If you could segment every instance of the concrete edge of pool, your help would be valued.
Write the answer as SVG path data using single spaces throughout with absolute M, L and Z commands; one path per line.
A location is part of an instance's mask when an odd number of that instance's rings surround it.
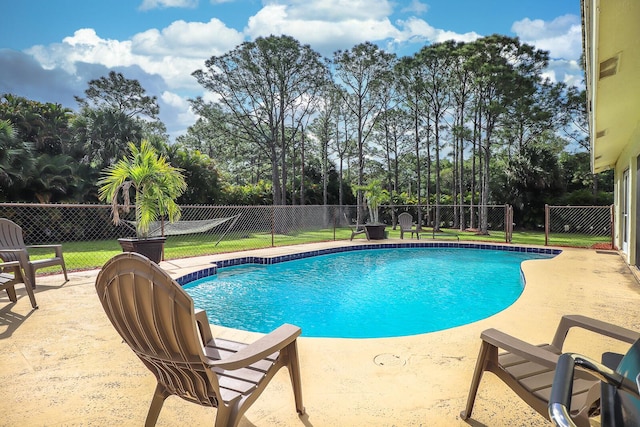
M 490 244 L 482 243 L 436 242 L 401 242 L 391 243 L 372 243 L 356 245 L 338 246 L 314 250 L 267 256 L 253 256 L 235 257 L 214 261 L 212 266 L 180 276 L 175 280 L 181 285 L 185 285 L 193 281 L 216 274 L 217 269 L 248 264 L 256 264 L 267 265 L 324 255 L 352 251 L 379 249 L 420 248 L 460 248 L 484 250 L 498 250 L 512 252 L 532 253 L 550 255 L 557 255 L 563 251 L 557 248 L 540 247 L 521 245 Z
M 534 343 L 550 341 L 561 314 L 577 313 L 595 317 L 633 329 L 640 329 L 636 306 L 640 306 L 639 284 L 617 252 L 562 248 L 562 253 L 552 259 L 522 264 L 527 283 L 522 296 L 509 308 L 484 320 L 444 331 L 405 337 L 377 339 L 345 339 L 299 338 L 303 391 L 307 415 L 300 419 L 295 412 L 288 374 L 284 370 L 279 372 L 264 393 L 241 420 L 240 426 L 469 426 L 458 418 L 465 401 L 480 342 L 479 335 L 483 329 L 495 327 Z M 61 275 L 40 277 L 36 295 L 40 309 L 32 311 L 24 290 L 18 289 L 18 303 L 10 304 L 4 293 L 0 296 L 0 376 L 9 389 L 0 403 L 3 416 L 2 425 L 129 426 L 143 425 L 156 380 L 121 340 L 105 316 L 95 294 L 94 284 L 97 271 L 71 272 L 69 282 L 64 283 Z M 486 375 L 481 384 L 471 424 L 477 426 L 527 425 L 546 426 L 548 422 L 525 405 L 511 391 L 492 375 Z M 189 425 L 194 427 L 211 425 L 215 411 L 171 397 L 165 402 L 157 426 Z M 625 344 L 597 339 L 583 332 L 569 335 L 566 349 L 597 357 L 603 350 L 626 351 Z M 209 267 L 212 262 L 233 257 L 225 255 L 167 261 L 160 264 L 175 278 Z M 255 256 L 266 257 L 363 243 L 357 242 L 331 242 L 237 253 L 235 257 Z M 214 333 L 232 339 L 252 341 L 258 334 L 213 326 Z

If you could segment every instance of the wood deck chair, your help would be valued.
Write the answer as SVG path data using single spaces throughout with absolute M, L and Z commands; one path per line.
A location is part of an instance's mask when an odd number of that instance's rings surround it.
M 631 344 L 640 338 L 639 333 L 598 320 L 578 315 L 564 315 L 561 320 L 551 344 L 533 345 L 494 329 L 485 330 L 481 335 L 482 342 L 471 384 L 466 406 L 460 415 L 465 421 L 471 417 L 476 395 L 483 373 L 487 371 L 494 373 L 522 399 L 545 418 L 549 419 L 548 407 L 555 369 L 566 337 L 571 328 L 578 327 Z M 571 417 L 578 426 L 589 426 L 589 417 L 599 410 L 600 388 L 600 381 L 586 372 L 577 372 L 573 380 L 571 407 Z M 499 354 L 499 349 L 507 351 Z
M 115 256 L 104 265 L 96 280 L 97 294 L 110 321 L 125 341 L 157 379 L 157 384 L 144 426 L 150 427 L 155 425 L 165 399 L 172 394 L 191 402 L 216 408 L 215 427 L 236 426 L 243 414 L 263 391 L 278 369 L 287 366 L 292 384 L 296 409 L 299 414 L 304 414 L 296 339 L 301 333 L 300 327 L 284 324 L 271 333 L 248 345 L 213 337 L 204 311 L 194 312 L 193 300 L 171 277 L 156 264 L 139 254 L 126 252 Z
M 36 269 L 53 266 L 60 265 L 64 273 L 65 281 L 69 281 L 62 251 L 62 245 L 58 244 L 44 245 L 25 245 L 23 238 L 22 228 L 12 221 L 5 218 L 0 218 L 0 257 L 4 262 L 19 261 L 19 251 L 23 251 L 26 257 L 26 267 L 24 270 L 33 288 L 36 286 L 35 273 Z M 52 249 L 55 255 L 50 258 L 31 260 L 29 256 L 28 250 L 37 248 L 44 249 Z M 13 271 L 17 275 L 23 273 L 17 268 Z
M 352 224 L 346 214 L 344 214 L 345 219 L 351 231 L 350 241 L 351 240 L 352 241 L 354 237 L 360 234 L 365 234 L 367 240 L 370 240 L 369 235 L 366 228 L 363 224 Z
M 419 240 L 421 230 L 417 227 L 414 228 L 413 218 L 411 214 L 407 212 L 403 212 L 398 215 L 398 223 L 400 227 L 401 239 L 405 238 L 404 237 L 404 233 L 411 233 L 411 238 L 413 238 L 414 233 L 417 237 Z
M 16 255 L 20 261 L 0 262 L 0 290 L 6 290 L 10 301 L 15 303 L 17 300 L 17 295 L 15 290 L 15 286 L 20 284 L 24 285 L 32 306 L 35 310 L 38 308 L 32 286 L 28 279 L 28 275 L 24 272 L 24 268 L 26 265 L 26 257 L 23 251 L 18 250 Z M 20 271 L 21 273 L 16 274 L 16 271 Z M 5 270 L 9 270 L 11 272 L 5 272 Z

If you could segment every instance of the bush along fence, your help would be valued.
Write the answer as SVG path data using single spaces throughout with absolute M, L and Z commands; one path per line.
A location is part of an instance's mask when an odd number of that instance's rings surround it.
M 164 260 L 314 242 L 350 239 L 352 229 L 356 226 L 357 206 L 215 206 L 181 205 L 182 215 L 177 223 L 159 222 L 152 227 L 152 234 L 166 236 Z M 400 238 L 400 231 L 396 224 L 399 213 L 409 212 L 422 229 L 421 238 L 449 239 L 521 244 L 582 246 L 589 247 L 596 243 L 611 243 L 611 238 L 593 234 L 602 231 L 602 227 L 593 225 L 592 215 L 600 218 L 602 207 L 586 207 L 582 210 L 576 210 L 574 222 L 555 219 L 555 209 L 551 209 L 549 235 L 541 231 L 523 233 L 513 232 L 513 212 L 509 205 L 484 206 L 422 205 L 385 206 L 379 207 L 379 221 L 385 224 L 386 235 L 390 238 Z M 124 222 L 117 227 L 111 222 L 110 205 L 0 203 L 0 217 L 8 218 L 22 227 L 26 245 L 62 243 L 67 269 L 74 270 L 98 268 L 121 250 L 117 238 L 135 236 L 134 210 L 123 214 Z M 561 239 L 558 233 L 563 233 L 565 221 L 574 233 Z M 49 256 L 36 251 L 31 254 L 33 258 Z M 359 234 L 356 239 L 365 239 L 365 234 Z M 366 223 L 366 214 L 361 216 Z

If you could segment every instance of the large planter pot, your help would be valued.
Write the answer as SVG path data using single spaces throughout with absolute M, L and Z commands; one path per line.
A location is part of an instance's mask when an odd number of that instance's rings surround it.
M 386 224 L 365 224 L 365 228 L 367 232 L 367 237 L 372 240 L 380 240 L 385 239 L 385 232 Z
M 135 252 L 143 255 L 155 262 L 158 263 L 162 260 L 163 247 L 167 237 L 151 237 L 146 239 L 134 238 L 120 238 L 118 240 L 124 252 Z

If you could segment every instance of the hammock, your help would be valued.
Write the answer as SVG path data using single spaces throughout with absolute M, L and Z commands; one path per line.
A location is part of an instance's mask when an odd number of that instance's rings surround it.
M 231 217 L 219 218 L 207 220 L 193 220 L 179 221 L 172 223 L 160 221 L 151 222 L 149 230 L 149 237 L 204 233 L 229 221 L 231 221 L 229 225 L 214 245 L 216 247 L 219 243 L 235 224 L 239 218 L 241 214 L 238 214 Z M 125 223 L 135 230 L 136 225 L 136 221 L 125 221 Z

